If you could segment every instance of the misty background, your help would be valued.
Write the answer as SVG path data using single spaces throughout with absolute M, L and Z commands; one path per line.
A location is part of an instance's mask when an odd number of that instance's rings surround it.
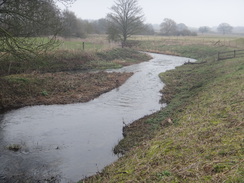
M 210 32 L 216 32 L 219 25 L 223 23 L 226 23 L 233 27 L 231 33 L 244 33 L 244 20 L 243 22 L 244 13 L 243 9 L 244 5 L 244 0 L 183 0 L 170 0 L 172 1 L 164 0 L 138 0 L 138 5 L 142 8 L 145 15 L 145 24 L 149 25 L 153 27 L 154 31 L 159 32 L 160 30 L 160 25 L 164 20 L 166 18 L 174 20 L 178 24 L 184 24 L 191 30 L 198 32 L 200 27 L 208 27 Z M 114 0 L 108 0 L 104 1 L 96 0 L 91 0 L 87 1 L 83 0 L 78 0 L 66 7 L 59 3 L 59 7 L 64 10 L 68 10 L 74 13 L 77 18 L 91 22 L 96 21 L 100 19 L 106 18 L 106 15 L 110 12 L 110 8 L 114 5 Z

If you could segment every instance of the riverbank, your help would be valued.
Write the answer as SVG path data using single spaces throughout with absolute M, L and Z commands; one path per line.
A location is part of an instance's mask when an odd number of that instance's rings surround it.
M 124 132 L 125 138 L 115 147 L 115 151 L 121 153 L 126 153 L 118 161 L 107 167 L 103 171 L 92 177 L 83 180 L 80 182 L 243 182 L 244 172 L 244 146 L 243 142 L 244 136 L 243 125 L 244 117 L 244 87 L 243 83 L 244 73 L 244 58 L 238 58 L 220 61 L 215 60 L 213 53 L 220 49 L 209 46 L 198 46 L 192 51 L 192 46 L 174 47 L 175 51 L 178 49 L 182 56 L 186 56 L 198 59 L 205 62 L 201 64 L 187 64 L 170 71 L 160 74 L 160 78 L 165 82 L 166 86 L 162 91 L 164 93 L 162 100 L 169 104 L 166 108 L 152 115 L 143 118 L 125 127 Z
M 114 70 L 117 72 L 134 72 L 133 76 L 120 87 L 113 90 L 89 102 L 69 105 L 33 106 L 7 112 L 0 116 L 2 117 L 1 132 L 3 135 L 0 148 L 3 155 L 0 159 L 1 164 L 0 169 L 5 170 L 7 166 L 11 171 L 1 171 L 3 181 L 25 180 L 31 182 L 37 180 L 48 180 L 52 177 L 60 178 L 60 182 L 67 182 L 78 181 L 82 177 L 92 175 L 107 165 L 115 161 L 118 157 L 113 154 L 111 150 L 122 136 L 121 130 L 124 124 L 128 124 L 133 121 L 142 117 L 146 114 L 150 114 L 154 111 L 158 111 L 163 105 L 159 103 L 160 97 L 159 92 L 163 84 L 159 81 L 158 74 L 163 71 L 174 68 L 184 63 L 186 59 L 181 57 L 177 57 L 155 54 L 149 54 L 154 58 L 149 61 Z M 22 165 L 22 158 L 26 159 L 24 167 Z M 45 174 L 48 170 L 49 169 L 51 173 Z M 53 162 L 60 162 L 57 164 L 53 165 Z M 16 149 L 17 152 L 9 151 Z M 16 168 L 15 164 L 21 165 Z M 17 159 L 12 157 L 18 155 Z
M 39 74 L 37 73 L 12 75 L 2 78 L 1 83 L 1 91 L 2 99 L 1 104 L 4 109 L 8 109 L 34 105 L 66 104 L 82 102 L 86 102 L 91 100 L 95 98 L 101 94 L 109 91 L 123 84 L 133 73 L 108 73 L 104 72 L 94 73 L 79 73 L 59 72 L 57 73 L 49 73 Z
M 133 73 L 111 73 L 103 72 L 102 70 L 114 68 L 119 68 L 123 66 L 130 65 L 151 59 L 150 56 L 133 50 L 125 49 L 116 49 L 97 53 L 76 53 L 72 55 L 70 52 L 66 51 L 57 56 L 57 54 L 49 55 L 39 63 L 40 60 L 36 60 L 25 70 L 26 64 L 19 68 L 17 68 L 18 63 L 12 63 L 12 74 L 4 75 L 0 76 L 0 110 L 5 110 L 32 105 L 69 104 L 70 103 L 86 102 L 95 98 L 101 94 L 109 91 L 123 84 Z M 1 64 L 7 69 L 7 63 L 3 62 Z M 94 70 L 101 71 L 91 73 L 88 71 L 96 71 Z

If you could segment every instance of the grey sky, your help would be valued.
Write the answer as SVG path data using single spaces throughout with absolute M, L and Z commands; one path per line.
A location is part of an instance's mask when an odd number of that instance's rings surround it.
M 190 27 L 209 26 L 217 26 L 221 23 L 228 23 L 232 26 L 244 26 L 244 0 L 138 0 L 138 3 L 142 8 L 145 15 L 146 23 L 159 24 L 163 22 L 164 18 L 168 18 L 172 19 L 178 23 L 183 23 Z M 76 0 L 76 2 L 68 9 L 75 12 L 76 16 L 82 19 L 95 19 L 105 18 L 110 11 L 111 6 L 114 5 L 114 0 Z

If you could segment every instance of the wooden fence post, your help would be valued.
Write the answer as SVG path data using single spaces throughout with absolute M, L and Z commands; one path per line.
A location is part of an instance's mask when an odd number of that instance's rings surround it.
M 236 50 L 234 50 L 234 59 L 236 56 Z
M 85 42 L 82 43 L 83 49 L 84 51 L 85 49 Z

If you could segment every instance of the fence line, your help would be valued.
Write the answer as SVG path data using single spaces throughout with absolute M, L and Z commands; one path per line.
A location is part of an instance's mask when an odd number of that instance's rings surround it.
M 234 51 L 219 52 L 218 51 L 218 56 L 217 60 L 221 60 L 233 58 L 239 57 L 243 57 L 244 55 L 244 50 L 232 50 Z

